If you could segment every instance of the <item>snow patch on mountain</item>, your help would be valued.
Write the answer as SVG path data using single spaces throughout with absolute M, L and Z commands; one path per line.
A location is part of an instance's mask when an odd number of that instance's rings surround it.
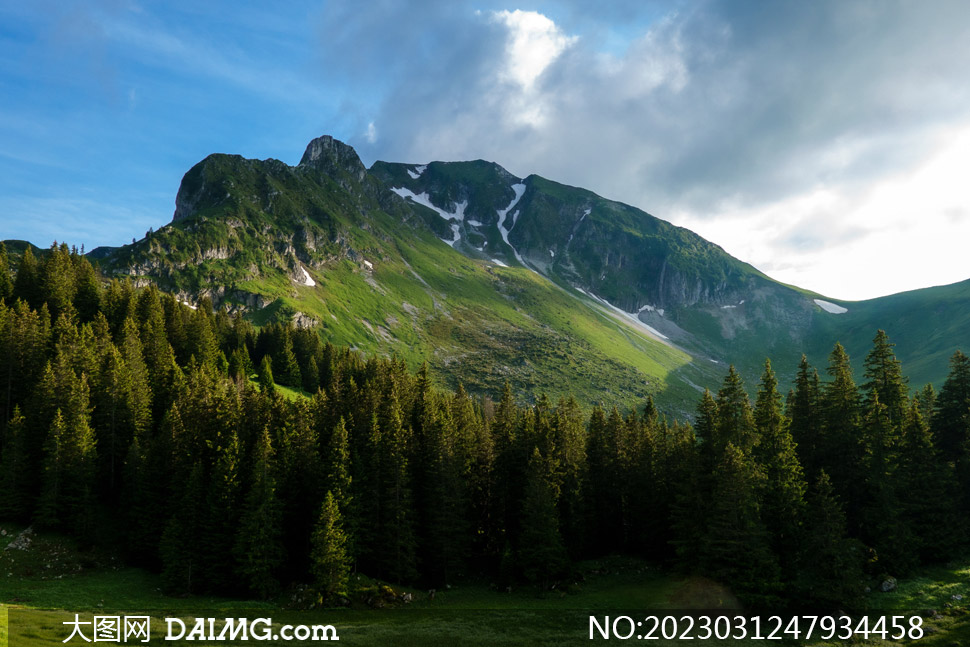
M 451 229 L 453 233 L 453 240 L 442 239 L 444 242 L 452 247 L 460 240 L 460 235 L 459 224 L 455 223 L 451 225 Z
M 657 330 L 639 319 L 638 313 L 627 312 L 615 306 L 604 299 L 596 295 L 581 288 L 575 287 L 576 290 L 589 297 L 619 315 L 619 317 L 632 323 L 637 327 L 647 332 L 656 338 L 662 340 L 669 341 L 669 337 L 661 333 Z M 644 308 L 641 308 L 639 312 L 643 312 Z
M 519 183 L 511 186 L 514 192 L 514 196 L 508 207 L 502 210 L 497 210 L 498 220 L 498 229 L 503 240 L 512 250 L 515 257 L 522 265 L 526 265 L 524 260 L 510 243 L 508 237 L 509 233 L 514 226 L 518 216 L 518 210 L 513 215 L 513 224 L 506 230 L 504 226 L 505 221 L 508 214 L 515 206 L 524 194 L 526 189 L 526 185 Z
M 314 287 L 316 284 L 305 268 L 301 266 L 300 270 L 303 276 L 302 280 L 298 279 L 293 279 L 296 283 L 304 285 L 308 287 Z
M 426 169 L 428 165 L 419 165 L 413 169 L 407 169 L 407 172 L 412 179 L 416 179 L 420 178 L 423 173 Z
M 492 258 L 494 259 L 490 259 L 492 263 L 501 267 L 509 267 L 507 264 L 497 259 Z
M 449 222 L 456 221 L 460 222 L 464 221 L 464 212 L 468 205 L 468 200 L 452 204 L 454 211 L 450 212 L 434 205 L 431 201 L 429 195 L 425 192 L 418 194 L 404 187 L 392 187 L 390 190 L 405 199 L 410 199 L 416 203 L 429 208 L 436 212 L 440 217 Z M 450 225 L 453 233 L 453 240 L 441 239 L 444 242 L 453 247 L 460 239 L 460 229 L 458 223 L 454 223 Z
M 848 312 L 848 309 L 833 303 L 819 299 L 814 299 L 814 303 L 825 311 L 829 313 L 836 314 L 842 314 Z
M 453 203 L 454 212 L 450 212 L 434 205 L 431 201 L 429 195 L 425 192 L 418 194 L 404 187 L 390 188 L 390 190 L 405 199 L 409 198 L 416 203 L 431 209 L 437 213 L 444 219 L 449 221 L 452 220 L 464 221 L 464 212 L 468 205 L 467 200 L 460 203 Z
M 575 233 L 579 226 L 582 222 L 591 212 L 591 208 L 587 208 L 579 220 L 573 228 L 573 230 L 567 242 L 567 246 L 573 240 Z

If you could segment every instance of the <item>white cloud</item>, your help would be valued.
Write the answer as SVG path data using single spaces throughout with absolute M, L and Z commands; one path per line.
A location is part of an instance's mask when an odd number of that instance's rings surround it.
M 517 10 L 511 12 L 506 10 L 494 12 L 493 17 L 508 28 L 507 56 L 502 76 L 518 84 L 525 90 L 531 90 L 538 78 L 563 52 L 567 48 L 579 39 L 575 36 L 566 36 L 553 21 L 544 15 L 533 11 Z
M 375 123 L 372 121 L 368 123 L 367 129 L 365 134 L 365 138 L 369 144 L 373 144 L 377 141 L 378 135 Z
M 684 211 L 672 214 L 675 221 L 722 245 L 728 252 L 751 263 L 774 278 L 839 299 L 858 299 L 964 280 L 970 276 L 965 247 L 970 237 L 970 218 L 966 218 L 966 205 L 970 205 L 970 185 L 965 180 L 965 170 L 970 167 L 970 125 L 940 134 L 945 143 L 911 170 L 891 174 L 861 188 L 837 183 L 802 192 L 755 209 L 733 206 L 702 216 Z

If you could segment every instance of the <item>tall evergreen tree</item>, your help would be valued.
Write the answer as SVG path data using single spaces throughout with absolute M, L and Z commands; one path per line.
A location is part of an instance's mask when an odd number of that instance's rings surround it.
M 548 467 L 536 447 L 529 460 L 526 475 L 526 486 L 520 512 L 524 520 L 518 553 L 518 561 L 524 576 L 541 590 L 547 589 L 549 585 L 568 574 L 568 558 L 559 531 L 555 492 L 548 478 Z
M 900 361 L 896 358 L 894 350 L 895 344 L 891 343 L 885 331 L 879 329 L 873 341 L 873 346 L 867 355 L 865 361 L 865 382 L 862 387 L 866 397 L 866 401 L 870 406 L 876 398 L 885 408 L 891 428 L 897 433 L 905 419 L 908 403 L 906 380 L 903 376 Z
M 39 308 L 43 300 L 40 282 L 40 267 L 36 258 L 31 249 L 31 245 L 27 245 L 19 264 L 14 284 L 12 296 L 13 299 L 21 299 L 34 308 Z
M 946 460 L 956 460 L 961 450 L 970 440 L 970 425 L 967 418 L 970 413 L 970 359 L 958 349 L 950 359 L 950 371 L 936 400 L 936 407 L 932 425 L 939 449 Z
M 900 509 L 896 478 L 897 452 L 896 435 L 887 407 L 879 401 L 878 391 L 873 391 L 863 425 L 863 460 L 861 468 L 864 479 L 859 501 L 861 526 L 859 530 L 863 539 L 876 550 L 881 567 L 887 572 L 901 574 L 909 572 L 916 563 L 913 538 Z
M 167 592 L 175 594 L 185 594 L 200 591 L 205 557 L 199 541 L 200 535 L 206 525 L 205 502 L 205 478 L 201 463 L 196 463 L 192 468 L 179 496 L 179 503 L 167 524 L 160 540 L 160 553 L 163 566 L 162 575 L 163 586 Z
M 718 393 L 717 400 L 717 421 L 715 447 L 723 447 L 730 443 L 745 453 L 749 453 L 758 441 L 753 418 L 753 412 L 740 375 L 732 365 Z
M 275 382 L 272 367 L 272 361 L 269 355 L 265 355 L 261 361 L 257 375 L 257 381 L 261 389 L 268 393 L 271 393 L 275 391 Z
M 812 469 L 816 472 L 823 470 L 832 475 L 830 482 L 836 494 L 845 500 L 853 489 L 860 485 L 859 467 L 861 462 L 860 446 L 861 426 L 861 406 L 859 393 L 854 381 L 849 357 L 842 345 L 837 343 L 829 357 L 829 364 L 827 371 L 831 379 L 823 386 L 820 406 L 822 423 L 819 438 L 815 445 L 815 452 L 812 456 Z
M 918 405 L 914 400 L 910 407 L 900 442 L 899 465 L 897 476 L 900 506 L 904 525 L 913 531 L 913 548 L 921 563 L 942 562 L 953 556 L 964 534 L 965 523 L 957 508 L 958 501 L 953 495 L 958 489 L 952 465 L 942 460 L 934 444 L 934 440 L 928 424 L 924 420 Z
M 347 549 L 347 537 L 344 531 L 342 516 L 337 502 L 332 493 L 328 491 L 325 497 L 314 528 L 311 546 L 311 570 L 314 580 L 314 584 L 324 601 L 346 590 L 349 577 L 351 561 Z
M 794 562 L 797 542 L 801 533 L 800 524 L 804 503 L 805 484 L 802 470 L 782 407 L 782 399 L 777 390 L 777 381 L 771 367 L 770 361 L 766 360 L 764 372 L 761 379 L 754 412 L 755 423 L 760 441 L 754 452 L 764 474 L 761 514 L 769 533 L 770 543 L 785 569 Z
M 33 493 L 30 488 L 31 480 L 29 476 L 30 465 L 28 461 L 25 436 L 26 432 L 25 417 L 21 414 L 19 406 L 15 406 L 12 418 L 7 422 L 4 438 L 2 454 L 0 454 L 0 518 L 23 521 L 27 518 Z
M 11 271 L 9 265 L 7 250 L 4 243 L 0 240 L 0 300 L 10 303 L 13 292 L 13 280 Z
M 708 576 L 733 588 L 742 600 L 756 605 L 774 603 L 780 591 L 780 575 L 778 562 L 769 545 L 768 534 L 761 518 L 757 494 L 763 487 L 763 475 L 748 455 L 729 442 L 726 446 L 713 476 L 709 513 L 697 558 L 702 569 Z
M 253 454 L 249 490 L 245 498 L 235 541 L 234 550 L 236 561 L 236 572 L 251 593 L 260 599 L 267 599 L 279 589 L 279 583 L 274 574 L 285 558 L 281 544 L 280 509 L 276 496 L 272 447 L 268 430 L 264 428 L 263 432 L 259 434 Z
M 382 479 L 381 488 L 380 543 L 383 547 L 383 554 L 379 556 L 381 566 L 379 571 L 390 580 L 401 582 L 410 582 L 417 576 L 417 562 L 411 486 L 408 477 L 408 454 L 407 431 L 403 424 L 395 386 L 391 386 L 382 403 L 380 414 L 381 440 L 380 474 Z
M 821 430 L 820 392 L 818 374 L 809 364 L 806 357 L 802 355 L 796 375 L 795 384 L 787 408 L 787 415 L 790 420 L 790 430 L 793 440 L 797 447 L 804 468 L 810 474 L 816 474 L 822 466 L 822 460 L 820 447 L 822 443 Z
M 798 579 L 794 588 L 810 606 L 822 610 L 848 609 L 857 611 L 863 603 L 863 593 L 865 578 L 863 571 L 865 551 L 864 546 L 857 540 L 850 538 L 847 532 L 845 515 L 826 473 L 823 469 L 808 496 L 804 526 L 811 531 L 801 534 L 799 545 Z

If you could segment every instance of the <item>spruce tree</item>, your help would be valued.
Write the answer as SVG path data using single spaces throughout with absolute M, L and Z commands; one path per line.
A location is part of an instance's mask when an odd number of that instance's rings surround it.
M 899 503 L 897 477 L 897 448 L 896 435 L 887 407 L 880 402 L 878 392 L 874 390 L 863 425 L 863 459 L 861 468 L 864 479 L 859 498 L 861 527 L 860 532 L 863 539 L 876 549 L 881 568 L 887 573 L 898 575 L 908 573 L 916 564 L 914 540 L 910 529 L 906 524 Z
M 815 445 L 815 452 L 812 456 L 812 469 L 816 472 L 824 469 L 831 477 L 831 485 L 842 500 L 847 500 L 850 493 L 860 485 L 861 477 L 859 471 L 861 460 L 860 448 L 861 426 L 861 405 L 859 393 L 854 381 L 849 357 L 842 345 L 837 343 L 830 355 L 827 371 L 831 379 L 823 386 L 820 405 L 822 422 L 820 436 Z
M 848 537 L 845 515 L 826 472 L 822 469 L 814 486 L 808 494 L 804 525 L 807 531 L 802 534 L 799 542 L 798 577 L 794 588 L 809 607 L 825 611 L 840 609 L 859 610 L 863 602 L 865 548 L 859 541 Z
M 191 469 L 188 478 L 182 488 L 173 514 L 166 524 L 160 542 L 160 554 L 163 567 L 162 572 L 163 587 L 169 594 L 187 594 L 200 590 L 205 556 L 199 538 L 206 524 L 205 505 L 205 479 L 202 463 L 196 463 Z
M 870 405 L 877 399 L 886 409 L 887 416 L 894 435 L 898 435 L 898 431 L 905 419 L 908 403 L 906 380 L 903 376 L 900 361 L 895 357 L 894 344 L 890 342 L 887 334 L 880 329 L 873 340 L 873 346 L 867 355 L 865 361 L 865 382 L 862 387 L 866 397 L 866 403 Z
M 0 300 L 6 301 L 9 305 L 12 303 L 11 298 L 13 291 L 13 280 L 11 271 L 9 265 L 7 250 L 4 243 L 0 240 Z
M 383 548 L 378 557 L 381 565 L 380 571 L 386 578 L 399 582 L 411 582 L 417 575 L 417 562 L 411 484 L 408 477 L 408 452 L 407 431 L 402 422 L 401 411 L 398 402 L 396 388 L 392 385 L 386 393 L 379 413 L 381 433 L 380 438 L 381 514 L 379 543 Z
M 958 349 L 950 359 L 950 371 L 936 399 L 936 405 L 932 426 L 939 450 L 946 460 L 956 460 L 961 450 L 970 440 L 970 425 L 968 425 L 968 414 L 970 414 L 970 359 Z
M 28 244 L 21 258 L 14 283 L 12 297 L 14 299 L 21 299 L 34 308 L 39 308 L 43 300 L 40 282 L 40 267 L 31 249 L 31 245 Z
M 786 413 L 790 420 L 790 431 L 794 442 L 798 448 L 800 458 L 807 474 L 815 474 L 823 467 L 820 447 L 823 443 L 821 436 L 822 422 L 820 407 L 820 392 L 818 374 L 809 364 L 806 357 L 802 355 L 796 376 L 794 389 L 791 394 Z
M 697 558 L 704 574 L 736 591 L 739 598 L 754 605 L 775 603 L 780 590 L 780 575 L 778 561 L 770 546 L 768 534 L 760 515 L 757 493 L 763 488 L 764 476 L 748 455 L 729 441 L 713 474 L 709 513 Z
M 761 379 L 754 412 L 755 423 L 760 441 L 755 450 L 756 457 L 764 474 L 761 514 L 769 533 L 772 548 L 779 557 L 785 570 L 794 562 L 796 542 L 801 534 L 800 523 L 804 502 L 805 484 L 802 470 L 782 407 L 782 399 L 777 390 L 777 381 L 771 367 L 770 361 L 766 360 L 764 372 Z
M 548 480 L 548 467 L 536 447 L 529 460 L 526 473 L 526 484 L 521 509 L 523 523 L 518 552 L 518 563 L 525 578 L 542 590 L 546 590 L 552 583 L 568 574 L 568 558 L 560 535 L 554 488 Z
M 934 444 L 934 440 L 928 424 L 924 420 L 918 404 L 914 401 L 910 407 L 900 442 L 899 463 L 897 478 L 899 485 L 899 500 L 904 525 L 913 531 L 914 551 L 922 563 L 941 562 L 953 556 L 963 537 L 966 523 L 958 512 L 957 501 L 953 495 L 958 489 L 952 465 L 942 460 Z
M 219 445 L 214 448 L 212 468 L 206 493 L 206 520 L 200 539 L 203 567 L 202 574 L 208 588 L 214 591 L 227 592 L 232 590 L 235 582 L 235 565 L 231 549 L 233 545 L 240 518 L 239 510 L 242 497 L 240 478 L 240 447 L 235 428 L 229 428 L 224 434 Z
M 311 570 L 314 580 L 314 585 L 320 593 L 322 601 L 326 601 L 347 590 L 351 562 L 347 548 L 347 537 L 343 528 L 343 521 L 338 504 L 331 491 L 327 491 L 318 517 L 314 527 L 311 543 Z
M 753 418 L 753 412 L 740 375 L 732 364 L 717 395 L 717 418 L 715 447 L 723 447 L 730 443 L 745 453 L 749 453 L 758 441 Z
M 12 418 L 7 422 L 4 438 L 3 448 L 0 460 L 0 518 L 23 521 L 27 519 L 33 493 L 29 487 L 31 483 L 25 437 L 26 431 L 25 417 L 21 414 L 19 406 L 14 406 Z
M 267 393 L 271 393 L 275 391 L 275 384 L 272 366 L 272 361 L 269 355 L 265 355 L 261 361 L 257 375 L 257 381 L 261 389 Z
M 236 561 L 236 572 L 249 591 L 259 599 L 267 599 L 280 588 L 274 572 L 285 559 L 281 544 L 280 509 L 276 496 L 272 447 L 268 430 L 264 429 L 259 435 L 253 453 L 249 490 L 245 498 L 235 541 L 234 550 Z

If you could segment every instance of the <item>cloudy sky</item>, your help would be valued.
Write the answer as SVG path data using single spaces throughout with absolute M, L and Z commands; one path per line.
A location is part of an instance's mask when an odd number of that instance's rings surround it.
M 492 159 L 519 176 L 538 174 L 629 203 L 700 234 L 778 279 L 840 299 L 859 299 L 970 278 L 970 10 L 964 2 L 822 1 L 585 2 L 578 0 L 302 2 L 93 2 L 0 0 L 0 238 L 22 238 L 43 246 L 56 239 L 87 246 L 122 244 L 170 221 L 181 174 L 206 155 L 218 151 L 296 163 L 311 137 L 329 133 L 355 146 L 365 162 Z

